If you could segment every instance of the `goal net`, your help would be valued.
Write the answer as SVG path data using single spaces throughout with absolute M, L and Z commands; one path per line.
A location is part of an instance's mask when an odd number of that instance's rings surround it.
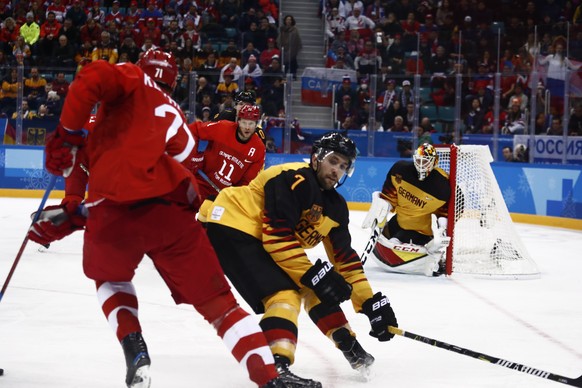
M 516 231 L 490 164 L 493 160 L 488 147 L 477 145 L 450 146 L 437 147 L 439 158 L 438 166 L 449 173 L 451 186 L 451 200 L 449 205 L 448 234 L 452 239 L 446 255 L 446 274 L 459 273 L 504 278 L 539 278 L 539 271 Z

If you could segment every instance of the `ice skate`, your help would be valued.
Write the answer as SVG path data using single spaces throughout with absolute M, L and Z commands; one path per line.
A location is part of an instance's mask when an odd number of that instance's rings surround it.
M 149 370 L 151 362 L 148 352 L 146 344 L 140 332 L 136 332 L 130 334 L 123 338 L 121 342 L 125 355 L 127 368 L 126 379 L 127 388 L 150 388 L 151 380 Z
M 279 378 L 284 385 L 282 385 L 286 388 L 322 388 L 322 384 L 320 382 L 309 379 L 302 378 L 292 373 L 289 369 L 290 362 L 288 358 L 280 355 L 275 355 L 275 362 L 277 370 L 279 374 Z M 278 384 L 274 387 L 280 387 Z
M 277 377 L 261 387 L 262 388 L 285 388 L 289 387 L 282 381 L 281 377 Z
M 332 336 L 338 347 L 342 352 L 353 369 L 358 371 L 361 375 L 367 379 L 370 378 L 371 370 L 370 368 L 376 359 L 373 356 L 365 351 L 355 337 L 350 334 L 349 330 L 345 328 L 341 328 L 335 332 Z

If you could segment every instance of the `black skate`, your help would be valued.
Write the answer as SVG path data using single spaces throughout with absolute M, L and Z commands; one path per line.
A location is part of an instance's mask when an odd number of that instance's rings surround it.
M 375 359 L 373 356 L 365 351 L 355 337 L 351 335 L 347 328 L 342 328 L 334 332 L 332 336 L 338 347 L 342 352 L 353 369 L 361 373 L 365 376 L 369 376 L 369 367 L 374 363 Z
M 274 355 L 277 370 L 279 374 L 279 380 L 284 384 L 283 387 L 288 388 L 322 388 L 322 384 L 320 382 L 309 379 L 302 378 L 294 374 L 289 370 L 290 360 L 286 357 L 278 355 Z M 280 387 L 278 384 L 273 387 Z
M 288 386 L 282 381 L 281 377 L 277 377 L 261 387 L 262 388 L 287 388 Z
M 127 388 L 149 388 L 151 383 L 149 368 L 151 363 L 146 344 L 140 332 L 136 332 L 130 334 L 123 338 L 121 344 L 125 355 L 127 368 L 126 379 Z

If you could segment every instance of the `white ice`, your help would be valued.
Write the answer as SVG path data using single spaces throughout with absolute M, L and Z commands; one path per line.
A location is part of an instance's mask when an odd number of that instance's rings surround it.
M 564 376 L 577 377 L 582 374 L 582 256 L 582 232 L 529 225 L 517 225 L 518 231 L 541 270 L 541 278 L 537 280 L 491 280 L 462 277 L 436 278 L 384 273 L 373 261 L 365 265 L 373 289 L 389 295 L 401 329 Z M 121 348 L 103 316 L 96 299 L 93 283 L 84 276 L 81 265 L 82 233 L 76 233 L 44 250 L 32 242 L 28 244 L 0 306 L 0 367 L 6 371 L 0 379 L 1 388 L 71 388 L 124 387 L 125 366 Z M 525 374 L 401 337 L 381 343 L 368 335 L 369 323 L 365 316 L 354 313 L 350 303 L 344 303 L 343 307 L 364 348 L 375 356 L 374 377 L 366 383 L 351 369 L 343 357 L 302 312 L 299 325 L 300 332 L 296 363 L 292 368 L 296 374 L 320 380 L 325 388 L 358 387 L 556 387 L 561 384 Z M 152 388 L 203 387 L 253 387 L 212 329 L 191 307 L 175 305 L 156 271 L 146 257 L 137 272 L 135 282 L 140 302 L 140 319 L 152 359 Z M 0 280 L 3 284 L 28 228 L 30 213 L 38 207 L 39 199 L 0 199 Z M 350 225 L 354 248 L 360 253 L 368 237 L 368 232 L 358 228 L 364 216 L 362 212 L 352 212 Z M 323 247 L 310 252 L 311 257 L 323 256 Z

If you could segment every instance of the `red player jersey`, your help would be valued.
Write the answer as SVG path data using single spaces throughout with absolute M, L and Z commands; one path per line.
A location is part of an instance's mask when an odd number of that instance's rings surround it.
M 187 161 L 196 144 L 186 124 L 186 120 L 178 105 L 149 77 L 138 67 L 131 63 L 115 65 L 99 60 L 85 66 L 71 85 L 62 110 L 61 123 L 66 129 L 75 130 L 83 128 L 94 106 L 100 102 L 94 127 L 89 134 L 86 150 L 90 163 L 89 192 L 87 202 L 91 203 L 105 198 L 118 202 L 127 202 L 162 196 L 171 192 L 187 179 L 197 188 L 195 177 L 180 163 Z
M 201 169 L 220 190 L 225 187 L 246 185 L 257 176 L 264 166 L 266 151 L 265 147 L 259 136 L 253 134 L 249 140 L 245 143 L 240 142 L 236 137 L 237 123 L 224 120 L 207 123 L 195 122 L 189 126 L 195 139 L 207 140 L 208 144 L 204 153 L 204 159 Z M 216 195 L 217 191 L 203 178 L 196 173 L 202 199 L 206 198 L 210 195 Z

